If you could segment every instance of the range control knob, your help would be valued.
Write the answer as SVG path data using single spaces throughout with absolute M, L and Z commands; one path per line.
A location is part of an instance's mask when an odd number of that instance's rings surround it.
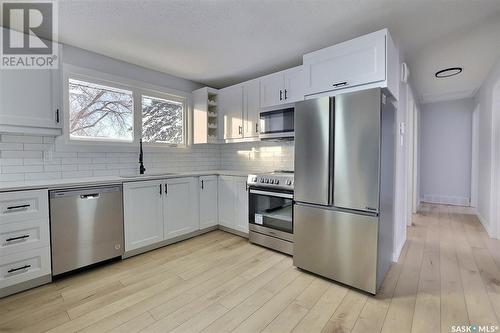
M 286 185 L 291 186 L 292 182 L 292 181 L 288 179 L 286 182 Z
M 257 177 L 253 177 L 252 182 L 257 182 Z
M 266 184 L 269 183 L 269 179 L 267 178 L 265 178 L 264 181 Z
M 264 183 L 264 179 L 262 177 L 260 180 L 260 183 Z
M 279 184 L 279 180 L 277 179 L 276 178 L 274 182 L 277 186 Z

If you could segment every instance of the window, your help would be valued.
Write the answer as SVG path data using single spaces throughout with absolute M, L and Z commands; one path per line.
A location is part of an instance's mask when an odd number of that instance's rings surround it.
M 69 136 L 71 140 L 84 140 L 117 141 L 133 142 L 134 138 L 134 109 L 133 92 L 128 90 L 83 81 L 70 78 L 68 87 L 69 105 Z
M 185 145 L 185 104 L 183 100 L 172 96 L 169 98 L 161 98 L 142 95 L 142 138 L 145 143 L 164 143 L 172 145 Z
M 188 146 L 189 97 L 190 93 L 170 89 L 122 77 L 65 64 L 63 72 L 65 85 L 64 94 L 64 129 L 65 141 L 73 148 L 104 150 L 111 146 L 123 151 L 135 151 L 141 138 L 145 144 L 151 147 L 170 147 L 183 148 Z

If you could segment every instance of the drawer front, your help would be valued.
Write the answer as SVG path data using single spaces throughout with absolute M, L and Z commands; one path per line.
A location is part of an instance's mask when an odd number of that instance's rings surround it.
M 51 273 L 50 248 L 45 246 L 44 248 L 36 249 L 0 257 L 0 289 L 47 275 Z
M 49 219 L 43 219 L 6 224 L 0 224 L 0 256 L 4 256 L 20 252 L 50 246 L 49 237 Z
M 21 221 L 35 220 L 37 219 L 48 218 L 48 190 L 35 190 L 31 191 L 21 191 L 0 193 L 0 224 L 4 224 Z

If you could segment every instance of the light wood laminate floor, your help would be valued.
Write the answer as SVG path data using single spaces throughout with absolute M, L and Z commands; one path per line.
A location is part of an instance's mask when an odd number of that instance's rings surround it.
M 408 228 L 408 240 L 397 263 L 393 264 L 378 295 L 374 297 L 301 271 L 295 268 L 290 257 L 250 244 L 245 239 L 220 231 L 213 232 L 116 263 L 95 269 L 22 293 L 0 300 L 0 332 L 28 331 L 33 332 L 141 332 L 321 332 L 451 332 L 451 325 L 488 324 L 498 325 L 500 314 L 500 241 L 490 239 L 476 218 L 458 207 L 425 205 L 420 214 L 414 216 L 413 226 Z

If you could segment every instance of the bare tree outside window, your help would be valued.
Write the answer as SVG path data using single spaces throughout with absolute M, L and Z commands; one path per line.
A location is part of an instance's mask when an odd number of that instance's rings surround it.
M 73 79 L 69 79 L 69 128 L 70 138 L 75 139 L 95 139 L 123 141 L 133 141 L 133 96 L 131 91 L 86 82 Z
M 145 142 L 154 143 L 184 144 L 184 105 L 180 102 L 153 97 L 146 96 L 142 96 L 142 137 Z

